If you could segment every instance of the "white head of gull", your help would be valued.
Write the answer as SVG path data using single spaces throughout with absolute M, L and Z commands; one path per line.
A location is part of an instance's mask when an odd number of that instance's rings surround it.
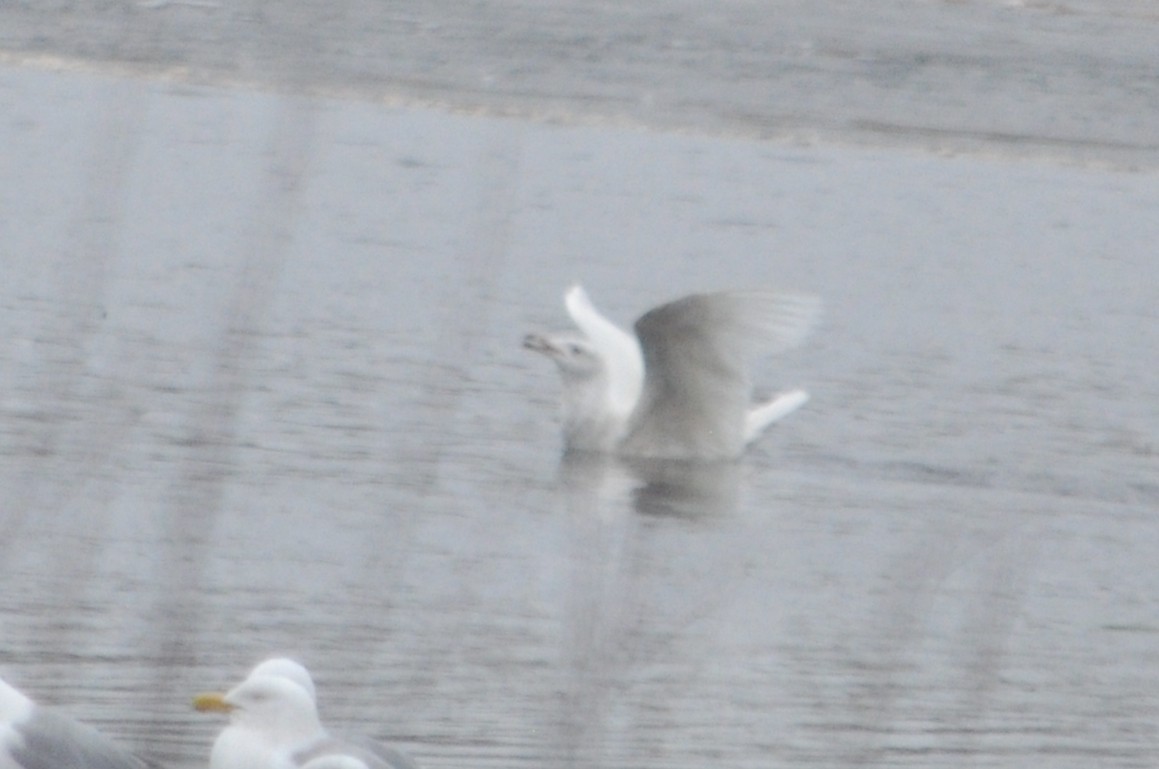
M 316 702 L 316 687 L 311 675 L 303 665 L 292 659 L 281 657 L 267 659 L 255 666 L 247 676 L 247 680 L 268 676 L 272 676 L 285 678 L 301 686 L 308 694 L 310 698 Z
M 197 710 L 230 713 L 230 722 L 214 742 L 209 769 L 351 769 L 414 769 L 414 763 L 401 752 L 369 738 L 356 738 L 345 742 L 332 737 L 321 723 L 317 710 L 313 680 L 306 669 L 298 663 L 284 658 L 277 658 L 263 662 L 253 669 L 244 681 L 225 694 L 209 693 L 196 696 L 193 704 Z
M 18 690 L 0 679 L 0 769 L 127 769 L 146 769 L 149 765 L 143 760 L 119 747 L 93 728 L 52 710 L 40 707 Z
M 777 353 L 800 343 L 820 313 L 820 301 L 814 297 L 755 290 L 695 294 L 655 307 L 635 321 L 634 334 L 622 330 L 598 312 L 581 286 L 574 286 L 565 293 L 565 306 L 579 333 L 528 334 L 523 346 L 546 355 L 558 365 L 563 384 L 562 403 L 565 450 L 570 451 L 613 453 L 626 456 L 704 460 L 734 459 L 771 424 L 804 404 L 810 396 L 803 390 L 791 390 L 754 405 L 748 363 L 755 355 Z
M 230 714 L 230 724 L 219 734 L 211 752 L 210 769 L 269 769 L 292 766 L 292 755 L 299 747 L 325 737 L 325 733 L 318 716 L 314 700 L 302 686 L 285 677 L 268 675 L 248 678 L 223 695 L 203 694 L 194 699 L 197 710 L 226 712 Z

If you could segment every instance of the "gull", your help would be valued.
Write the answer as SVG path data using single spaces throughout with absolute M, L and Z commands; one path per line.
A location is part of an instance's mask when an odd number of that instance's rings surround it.
M 39 706 L 18 690 L 0 679 L 0 769 L 148 769 L 153 765 L 119 747 L 95 729 L 61 714 Z
M 314 683 L 305 666 L 285 658 L 275 658 L 257 665 L 242 682 L 226 693 L 205 693 L 194 698 L 194 707 L 200 712 L 224 712 L 230 714 L 230 724 L 218 735 L 211 752 L 209 769 L 416 769 L 416 764 L 404 754 L 367 736 L 340 740 L 330 735 L 321 723 L 316 707 Z
M 582 287 L 576 284 L 564 294 L 565 306 L 579 333 L 527 334 L 523 346 L 546 355 L 557 364 L 563 383 L 562 408 L 565 451 L 611 453 L 623 456 L 691 460 L 736 459 L 768 426 L 809 401 L 806 390 L 785 391 L 764 402 L 753 404 L 747 363 L 753 356 L 783 351 L 801 342 L 820 313 L 820 301 L 812 296 L 749 290 L 695 294 L 655 307 L 636 320 L 634 334 L 624 331 L 597 311 Z

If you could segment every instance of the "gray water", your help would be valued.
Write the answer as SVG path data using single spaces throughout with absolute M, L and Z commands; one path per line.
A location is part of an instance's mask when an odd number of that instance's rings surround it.
M 1159 734 L 1159 519 L 1159 383 L 1155 374 L 1159 181 L 1154 174 L 894 148 L 794 144 L 603 125 L 554 124 L 94 72 L 1 68 L 0 305 L 0 669 L 9 681 L 172 767 L 203 767 L 218 722 L 190 711 L 192 693 L 227 685 L 268 654 L 293 654 L 314 670 L 327 722 L 398 741 L 427 767 L 1152 766 Z M 697 289 L 760 285 L 814 291 L 826 301 L 825 320 L 802 348 L 756 366 L 760 388 L 808 387 L 815 400 L 771 431 L 739 465 L 699 468 L 560 462 L 555 371 L 518 345 L 524 331 L 565 325 L 560 293 L 575 280 L 623 324 L 653 304 Z

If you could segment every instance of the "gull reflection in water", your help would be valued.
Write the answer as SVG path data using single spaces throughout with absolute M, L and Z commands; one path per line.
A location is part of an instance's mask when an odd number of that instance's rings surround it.
M 686 666 L 690 644 L 709 643 L 712 617 L 728 600 L 730 584 L 744 577 L 744 559 L 738 557 L 724 522 L 738 509 L 743 467 L 735 462 L 714 463 L 616 458 L 605 454 L 565 453 L 558 470 L 559 487 L 568 522 L 568 570 L 564 618 L 563 675 L 557 744 L 553 746 L 551 762 L 564 766 L 595 766 L 629 759 L 645 746 L 637 744 L 648 732 L 641 720 L 655 717 L 653 704 L 687 690 L 700 671 Z

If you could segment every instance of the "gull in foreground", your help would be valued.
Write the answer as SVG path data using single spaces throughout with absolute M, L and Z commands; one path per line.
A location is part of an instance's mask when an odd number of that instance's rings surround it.
M 215 740 L 210 759 L 210 769 L 416 769 L 416 765 L 404 754 L 373 739 L 361 737 L 341 740 L 331 736 L 321 724 L 316 707 L 314 683 L 307 670 L 297 662 L 282 657 L 264 661 L 253 669 L 244 681 L 226 693 L 201 694 L 194 698 L 194 707 L 201 712 L 225 712 L 230 714 L 230 723 Z
M 147 769 L 150 764 L 117 746 L 95 729 L 49 709 L 40 707 L 21 692 L 0 679 L 0 769 Z
M 634 335 L 619 328 L 596 310 L 581 286 L 574 286 L 565 293 L 565 307 L 580 333 L 528 334 L 523 345 L 555 360 L 563 381 L 562 407 L 565 450 L 609 453 L 642 457 L 712 460 L 736 458 L 772 423 L 803 405 L 810 397 L 803 389 L 784 392 L 754 405 L 747 364 L 753 356 L 783 351 L 801 342 L 819 315 L 820 303 L 815 297 L 754 290 L 690 295 L 652 309 L 636 321 Z

